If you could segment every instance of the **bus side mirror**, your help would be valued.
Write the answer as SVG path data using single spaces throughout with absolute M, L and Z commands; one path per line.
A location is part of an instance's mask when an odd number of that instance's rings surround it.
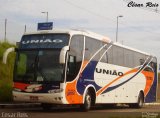
M 60 54 L 60 59 L 59 57 L 60 61 L 59 59 L 60 64 L 64 64 L 66 59 L 65 59 L 67 51 L 69 50 L 69 46 L 66 46 L 62 48 Z
M 16 50 L 14 49 L 16 48 L 12 47 L 10 48 L 9 48 L 4 52 L 3 57 L 3 63 L 6 64 L 7 62 L 8 55 L 10 52 L 14 52 Z

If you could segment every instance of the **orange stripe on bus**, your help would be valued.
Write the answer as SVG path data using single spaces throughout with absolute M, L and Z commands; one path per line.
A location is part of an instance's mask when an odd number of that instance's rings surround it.
M 146 79 L 146 83 L 144 91 L 144 92 L 145 97 L 148 93 L 153 83 L 154 79 L 154 73 L 153 72 L 143 71 L 141 72 L 145 75 Z
M 101 40 L 106 43 L 110 43 L 112 41 L 107 37 L 105 37 Z
M 83 103 L 83 95 L 79 95 L 77 91 L 77 82 L 79 78 L 77 79 L 76 79 L 73 81 L 66 84 L 66 88 L 65 92 L 66 100 L 67 100 L 69 104 L 76 104 Z M 82 63 L 82 67 L 80 71 L 80 76 L 82 72 L 85 68 L 89 62 L 87 61 L 89 60 L 84 60 Z
M 66 100 L 67 100 L 69 104 L 76 104 L 83 103 L 83 96 L 78 94 L 77 90 L 76 92 L 77 89 L 76 88 L 77 80 L 72 81 L 71 83 L 67 83 L 66 86 L 65 92 Z

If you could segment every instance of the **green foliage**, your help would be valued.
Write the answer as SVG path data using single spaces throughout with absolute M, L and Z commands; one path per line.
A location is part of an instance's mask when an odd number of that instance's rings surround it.
M 16 46 L 7 42 L 0 42 L 0 102 L 8 102 L 12 100 L 12 86 L 13 70 L 14 64 L 15 54 L 14 52 L 10 53 L 8 57 L 7 64 L 3 64 L 2 62 L 3 56 L 3 54 L 7 48 L 14 47 Z

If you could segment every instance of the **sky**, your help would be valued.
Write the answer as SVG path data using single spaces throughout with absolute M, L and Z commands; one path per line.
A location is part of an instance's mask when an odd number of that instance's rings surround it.
M 116 38 L 117 16 L 122 15 L 123 17 L 118 17 L 118 42 L 123 44 L 140 50 L 146 52 L 150 53 L 158 57 L 158 61 L 160 58 L 160 1 L 158 0 L 0 0 L 0 41 L 4 41 L 5 27 L 5 19 L 7 19 L 7 41 L 14 43 L 20 41 L 21 37 L 24 34 L 25 24 L 27 32 L 36 31 L 38 22 L 46 22 L 46 14 L 40 12 L 48 12 L 49 20 L 51 22 L 53 22 L 53 28 L 70 28 L 88 30 L 101 34 L 108 37 L 115 42 Z M 128 2 L 131 2 L 139 4 L 143 4 L 143 7 L 128 7 Z M 146 2 L 151 2 L 154 6 L 150 7 L 146 7 Z

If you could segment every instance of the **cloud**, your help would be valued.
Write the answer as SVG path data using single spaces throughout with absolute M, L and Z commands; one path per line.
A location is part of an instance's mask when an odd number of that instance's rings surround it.
M 43 11 L 48 11 L 49 15 L 49 21 L 54 21 L 54 28 L 74 28 L 85 29 L 90 30 L 109 37 L 114 41 L 115 39 L 116 31 L 117 15 L 123 15 L 123 18 L 119 18 L 119 31 L 118 35 L 119 41 L 124 41 L 124 44 L 143 50 L 155 52 L 158 55 L 157 51 L 160 50 L 158 45 L 160 36 L 159 37 L 160 31 L 160 18 L 158 13 L 153 12 L 139 8 L 134 7 L 130 8 L 127 7 L 127 3 L 122 0 L 63 0 L 7 0 L 0 0 L 1 4 L 0 5 L 1 10 L 0 15 L 0 38 L 3 39 L 4 35 L 4 20 L 6 17 L 8 22 L 7 25 L 7 38 L 14 42 L 19 41 L 24 32 L 24 26 L 27 25 L 27 31 L 35 31 L 37 28 L 37 22 L 44 22 L 46 18 L 46 14 L 40 13 Z M 155 2 L 160 2 L 157 0 L 149 0 Z M 135 0 L 133 1 L 139 2 L 139 0 Z M 142 1 L 146 2 L 147 0 Z

